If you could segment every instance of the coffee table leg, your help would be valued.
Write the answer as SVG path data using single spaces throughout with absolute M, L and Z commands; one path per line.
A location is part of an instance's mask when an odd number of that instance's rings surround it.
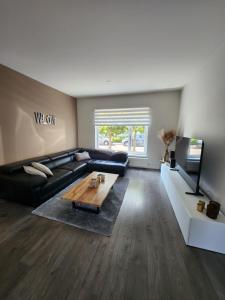
M 75 202 L 72 202 L 72 208 L 75 209 L 76 209 L 76 205 Z
M 97 207 L 96 209 L 96 213 L 99 214 L 100 212 L 100 207 Z

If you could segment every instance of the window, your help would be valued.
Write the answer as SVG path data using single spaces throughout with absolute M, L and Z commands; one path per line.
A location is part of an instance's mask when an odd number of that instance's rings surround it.
M 125 109 L 96 109 L 94 113 L 95 131 L 95 144 L 96 148 L 103 149 L 108 149 L 118 151 L 126 151 L 131 156 L 145 156 L 147 152 L 148 128 L 150 124 L 150 108 L 127 108 Z

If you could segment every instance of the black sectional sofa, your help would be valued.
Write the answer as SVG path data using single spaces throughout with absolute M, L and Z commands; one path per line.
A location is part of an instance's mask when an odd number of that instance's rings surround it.
M 120 152 L 104 151 L 92 149 L 86 149 L 81 148 L 64 151 L 59 153 L 33 158 L 26 160 L 6 165 L 0 167 L 0 198 L 3 199 L 14 201 L 31 206 L 36 207 L 51 197 L 87 172 L 96 171 L 115 173 L 119 174 L 120 176 L 124 176 L 128 163 L 128 158 L 126 152 Z M 33 162 L 38 162 L 44 164 L 52 170 L 54 176 L 46 178 L 39 176 L 26 174 L 23 169 L 23 165 L 30 165 Z M 88 151 L 91 158 L 92 159 L 78 162 L 75 157 L 75 153 L 84 151 Z

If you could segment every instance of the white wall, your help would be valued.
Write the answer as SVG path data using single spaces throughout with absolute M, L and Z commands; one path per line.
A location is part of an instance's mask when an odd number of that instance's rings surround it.
M 82 98 L 78 99 L 77 103 L 78 121 L 78 145 L 81 147 L 95 147 L 95 141 L 94 114 L 94 109 L 99 108 L 105 109 L 108 108 L 117 108 L 142 107 L 149 106 L 151 109 L 152 122 L 148 136 L 148 149 L 147 158 L 135 158 L 130 159 L 130 165 L 138 167 L 151 168 L 159 169 L 159 163 L 163 150 L 163 146 L 157 136 L 158 132 L 161 128 L 170 129 L 177 129 L 180 100 L 180 91 L 171 91 L 169 92 L 163 92 L 139 94 L 100 97 Z
M 206 193 L 213 199 L 220 202 L 222 205 L 222 209 L 225 213 L 225 46 L 224 46 L 212 56 L 204 67 L 188 85 L 184 89 L 182 93 L 182 97 L 180 113 L 179 128 L 179 132 L 185 136 L 190 137 L 196 137 L 203 138 L 205 142 L 205 147 L 203 165 L 201 184 Z

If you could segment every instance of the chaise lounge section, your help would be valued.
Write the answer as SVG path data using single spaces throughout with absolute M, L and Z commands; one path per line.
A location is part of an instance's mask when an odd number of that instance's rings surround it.
M 114 173 L 124 176 L 128 163 L 127 153 L 123 152 L 116 153 L 111 151 L 104 151 L 93 149 L 77 148 L 45 156 L 33 158 L 6 165 L 0 167 L 0 198 L 25 204 L 34 207 L 36 207 L 47 200 L 61 190 L 83 175 L 88 172 L 95 171 Z M 39 176 L 30 175 L 25 173 L 23 169 L 23 165 L 29 165 L 33 162 L 38 162 L 45 165 L 52 170 L 54 176 L 46 178 Z M 76 153 L 86 151 L 88 152 L 90 156 L 90 160 L 78 161 L 76 159 Z
M 104 151 L 100 150 L 92 149 L 86 149 L 84 148 L 79 150 L 79 152 L 87 151 L 89 153 L 91 160 L 87 161 L 88 165 L 88 171 L 96 171 L 113 173 L 118 174 L 121 176 L 125 175 L 126 168 L 128 164 L 128 158 L 127 153 L 123 152 Z

